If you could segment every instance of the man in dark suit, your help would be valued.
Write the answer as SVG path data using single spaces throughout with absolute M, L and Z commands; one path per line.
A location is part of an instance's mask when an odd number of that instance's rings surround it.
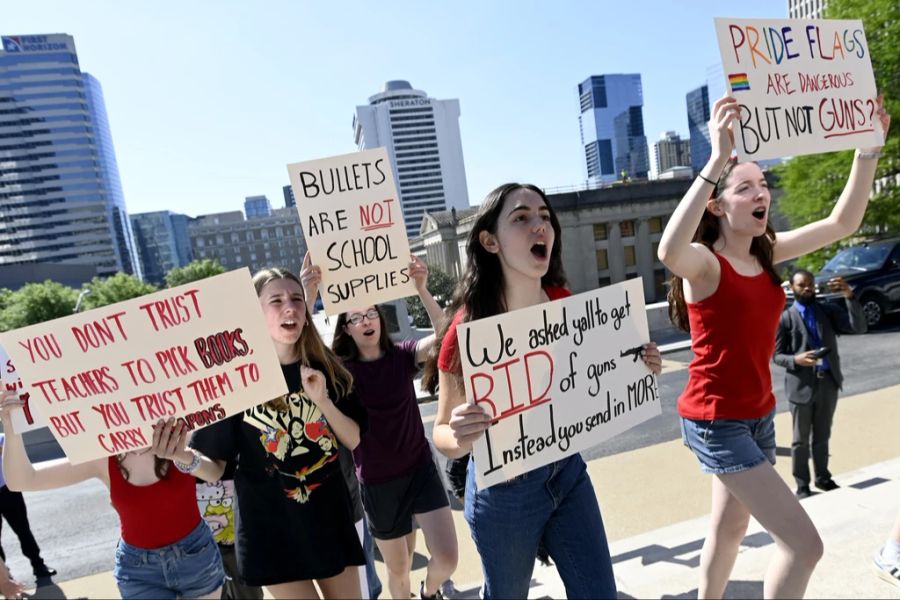
M 828 468 L 829 451 L 828 446 L 837 399 L 843 380 L 836 338 L 837 333 L 864 333 L 867 329 L 865 315 L 848 284 L 840 276 L 829 280 L 828 285 L 832 291 L 842 293 L 845 299 L 846 311 L 831 304 L 817 302 L 813 275 L 803 269 L 793 274 L 790 281 L 796 302 L 782 314 L 777 332 L 774 362 L 786 369 L 785 385 L 793 420 L 792 470 L 797 486 L 796 495 L 800 498 L 810 497 L 810 436 L 816 487 L 827 492 L 839 487 L 833 480 Z M 825 357 L 817 357 L 816 349 L 829 348 Z

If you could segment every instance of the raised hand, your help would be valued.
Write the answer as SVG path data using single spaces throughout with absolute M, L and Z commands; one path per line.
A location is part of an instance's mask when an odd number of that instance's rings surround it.
M 313 305 L 315 302 L 315 298 L 319 286 L 322 280 L 321 268 L 313 263 L 310 253 L 306 251 L 299 275 L 300 281 L 304 291 L 305 299 L 307 305 Z
M 735 145 L 733 123 L 734 119 L 740 119 L 740 107 L 736 99 L 726 95 L 716 101 L 711 112 L 711 116 L 708 126 L 712 150 L 712 157 L 729 157 Z
M 325 382 L 325 378 L 321 371 L 302 365 L 300 366 L 301 374 L 301 381 L 304 390 L 314 404 L 321 408 L 324 403 L 331 403 Z
M 883 95 L 879 95 L 876 99 L 876 109 L 875 114 L 877 117 L 881 126 L 884 140 L 886 141 L 891 120 L 890 114 L 887 111 L 884 106 L 884 99 Z M 880 151 L 882 147 L 873 147 L 861 149 L 864 152 L 876 152 Z
M 153 433 L 151 451 L 157 456 L 164 459 L 176 460 L 182 463 L 190 463 L 194 457 L 187 447 L 187 428 L 182 421 L 177 421 L 173 416 L 167 420 L 159 420 L 153 427 Z
M 449 421 L 449 425 L 459 447 L 467 447 L 483 435 L 484 431 L 490 426 L 491 418 L 480 404 L 463 403 L 453 409 Z
M 414 255 L 411 255 L 411 260 L 409 264 L 409 275 L 413 280 L 417 291 L 421 292 L 427 288 L 428 267 L 424 261 Z

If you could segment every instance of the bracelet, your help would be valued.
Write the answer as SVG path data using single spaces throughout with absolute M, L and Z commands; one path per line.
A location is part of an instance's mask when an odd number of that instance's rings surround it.
M 697 176 L 706 182 L 716 187 L 717 183 L 717 182 L 710 179 L 702 175 L 703 174 L 699 172 Z
M 192 473 L 200 466 L 201 460 L 200 455 L 195 449 L 189 449 L 193 456 L 192 462 L 188 464 L 182 463 L 173 459 L 173 463 L 178 470 L 183 473 L 188 474 Z
M 881 151 L 865 152 L 857 149 L 856 153 L 856 157 L 863 159 L 878 159 L 881 155 Z

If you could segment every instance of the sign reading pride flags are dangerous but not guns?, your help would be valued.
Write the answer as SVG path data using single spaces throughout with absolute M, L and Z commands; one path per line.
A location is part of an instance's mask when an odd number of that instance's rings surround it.
M 661 413 L 656 377 L 639 357 L 643 344 L 650 340 L 640 277 L 622 283 L 492 317 L 458 325 L 458 339 L 467 402 L 481 404 L 494 421 L 473 447 L 477 484 L 483 489 L 596 445 Z
M 352 309 L 414 295 L 416 291 L 408 270 L 410 254 L 405 226 L 387 152 L 384 148 L 288 165 L 288 170 L 309 251 L 314 262 L 322 269 L 321 294 L 326 315 L 334 315 Z
M 715 23 L 727 88 L 740 104 L 741 116 L 734 126 L 736 150 L 741 161 L 767 159 L 881 145 L 884 137 L 876 113 L 876 87 L 865 33 L 860 20 L 789 20 L 716 18 Z
M 18 374 L 28 385 L 28 410 L 35 414 L 35 420 L 46 423 L 72 464 L 151 446 L 153 423 L 174 416 L 192 431 L 287 393 L 286 384 L 248 272 L 245 268 L 112 305 L 0 334 L 0 343 L 7 352 Z

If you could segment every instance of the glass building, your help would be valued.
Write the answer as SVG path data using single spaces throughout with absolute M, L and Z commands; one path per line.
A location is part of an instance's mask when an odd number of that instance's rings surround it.
M 644 131 L 642 110 L 643 100 L 641 74 L 609 74 L 590 77 L 578 86 L 580 106 L 579 124 L 588 180 L 592 182 L 611 182 L 625 177 L 634 178 L 647 178 L 649 170 L 649 159 L 647 142 Z
M 100 277 L 120 271 L 141 275 L 125 203 L 100 84 L 94 77 L 80 70 L 73 38 L 65 34 L 2 36 L 3 50 L 0 54 L 0 219 L 0 264 L 37 263 L 83 264 L 95 266 Z
M 268 217 L 272 215 L 272 207 L 268 198 L 264 195 L 254 196 L 246 197 L 244 204 L 246 217 L 247 219 Z
M 708 161 L 711 154 L 711 144 L 708 123 L 710 117 L 709 86 L 705 84 L 687 93 L 686 98 L 686 106 L 689 131 L 691 166 L 695 172 L 699 172 Z
M 193 220 L 188 216 L 167 211 L 132 214 L 130 218 L 145 281 L 161 286 L 165 283 L 165 275 L 169 270 L 186 265 L 192 260 L 191 246 L 188 231 L 188 223 Z

